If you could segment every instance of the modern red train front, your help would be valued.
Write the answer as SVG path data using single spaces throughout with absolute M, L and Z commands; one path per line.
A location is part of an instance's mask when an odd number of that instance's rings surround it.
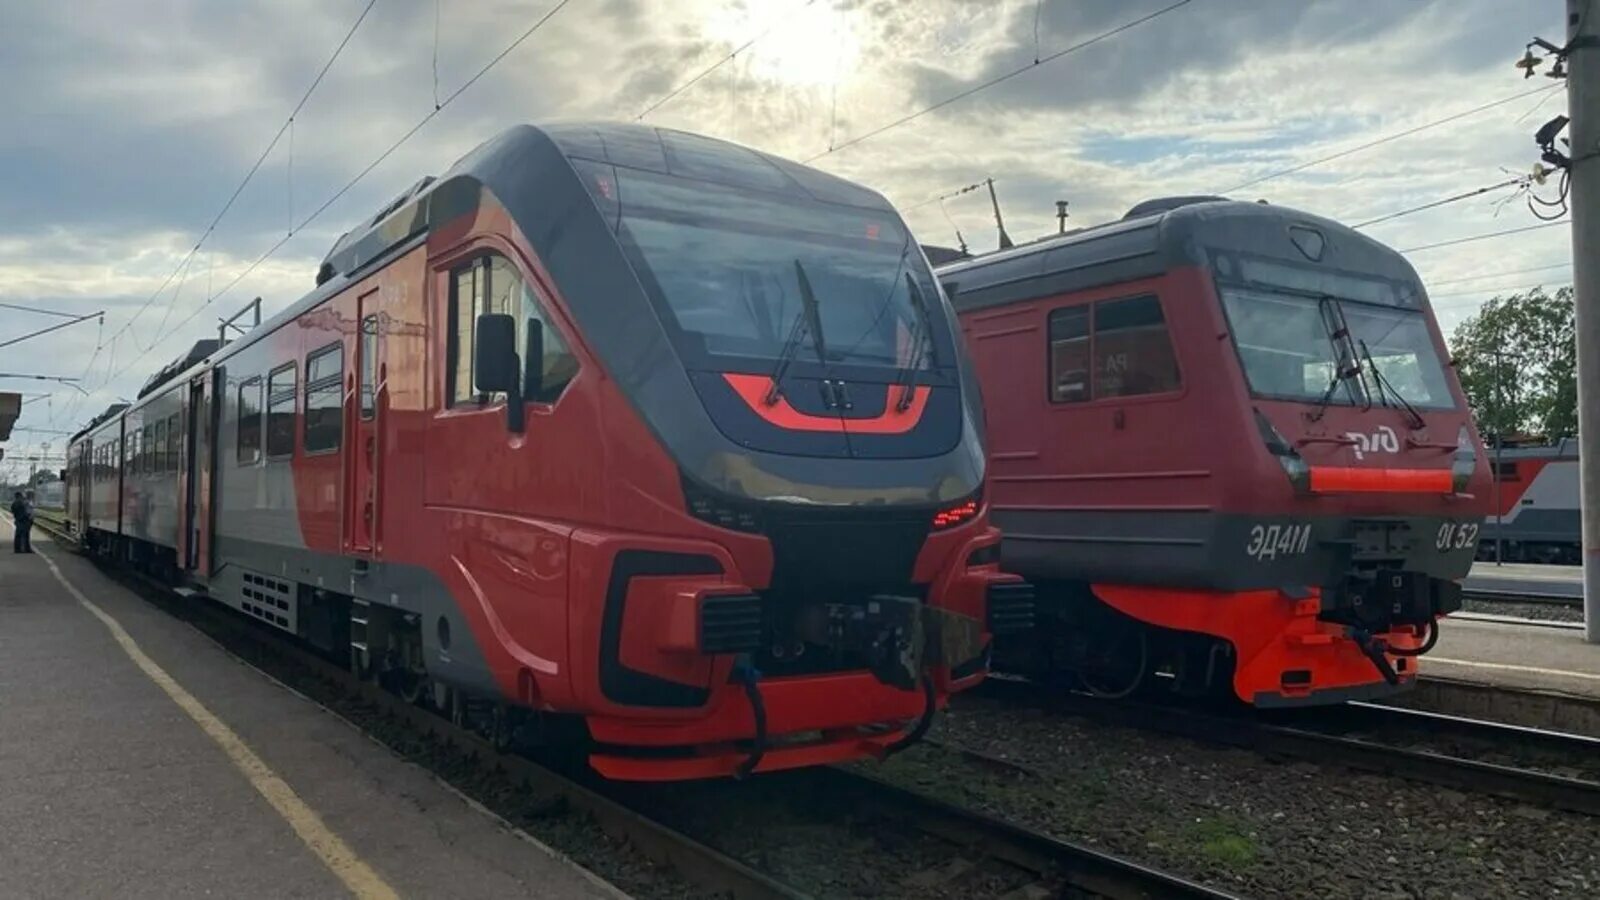
M 739 774 L 883 754 L 919 731 L 950 693 L 983 677 L 991 631 L 1028 624 L 1032 598 L 1020 578 L 997 571 L 998 532 L 988 525 L 977 393 L 954 336 L 954 317 L 902 220 L 879 194 L 813 170 L 718 141 L 643 126 L 513 128 L 398 200 L 334 246 L 312 295 L 215 355 L 188 408 L 220 404 L 213 484 L 196 477 L 197 507 L 215 504 L 214 531 L 189 548 L 214 596 L 331 649 L 347 638 L 359 666 L 400 689 L 469 717 L 492 716 L 497 736 L 539 738 L 582 732 L 600 773 L 619 779 L 675 779 Z
M 945 266 L 938 272 L 958 311 L 987 397 L 994 521 L 1005 531 L 1003 568 L 1029 578 L 1039 591 L 1040 630 L 998 648 L 1000 662 L 1040 670 L 1073 670 L 1097 693 L 1121 695 L 1159 678 L 1184 691 L 1227 690 L 1259 706 L 1324 702 L 1385 694 L 1414 683 L 1415 657 L 1432 645 L 1439 616 L 1459 608 L 1459 581 L 1470 568 L 1487 499 L 1484 454 L 1417 275 L 1398 252 L 1335 222 L 1272 205 L 1189 198 L 1142 205 L 1120 222 Z

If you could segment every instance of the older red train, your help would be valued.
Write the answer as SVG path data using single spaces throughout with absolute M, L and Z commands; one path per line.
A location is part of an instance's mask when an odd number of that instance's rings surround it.
M 595 770 L 614 779 L 661 780 L 732 775 L 884 754 L 914 738 L 949 694 L 984 677 L 990 634 L 1029 625 L 1030 588 L 995 565 L 999 533 L 987 523 L 981 412 L 948 305 L 903 221 L 878 193 L 787 161 L 710 139 L 637 125 L 520 126 L 479 147 L 439 179 L 426 179 L 338 241 L 320 269 L 316 290 L 233 343 L 204 342 L 153 378 L 133 404 L 110 410 L 72 441 L 70 514 L 86 547 L 169 578 L 339 656 L 401 693 L 483 727 L 503 742 L 577 733 Z
M 957 309 L 987 398 L 994 521 L 1004 530 L 1003 567 L 1036 583 L 1040 628 L 997 646 L 997 664 L 1048 672 L 1072 671 L 1100 694 L 1127 694 L 1157 677 L 1186 692 L 1220 691 L 1261 706 L 1319 703 L 1388 693 L 1414 683 L 1414 657 L 1430 648 L 1441 615 L 1459 608 L 1459 581 L 1470 568 L 1489 494 L 1486 458 L 1417 274 L 1399 253 L 1339 223 L 1276 206 L 1198 196 L 1136 206 L 1122 221 L 943 266 L 938 273 Z

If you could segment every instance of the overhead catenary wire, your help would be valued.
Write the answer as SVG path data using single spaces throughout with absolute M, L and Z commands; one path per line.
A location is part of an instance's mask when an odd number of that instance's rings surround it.
M 118 331 L 114 333 L 113 338 L 129 331 L 135 322 L 155 301 L 198 251 L 229 211 L 290 127 L 296 115 L 300 112 L 349 43 L 378 0 L 369 0 L 366 5 L 317 74 L 297 104 L 220 209 L 213 218 L 189 252 L 150 296 L 130 317 Z
M 763 30 L 690 78 L 676 86 L 665 95 L 635 116 L 635 121 L 641 121 L 650 114 L 690 89 L 696 84 L 725 65 L 754 44 L 762 40 L 780 25 L 788 21 L 789 17 L 814 5 L 817 0 L 808 0 L 802 6 L 779 17 L 775 17 Z
M 1430 300 L 1454 297 L 1461 297 L 1486 294 L 1521 294 L 1539 288 L 1547 288 L 1555 290 L 1570 286 L 1570 281 L 1551 284 L 1542 283 L 1502 286 L 1461 291 L 1455 291 L 1429 295 Z M 1445 304 L 1446 307 L 1468 304 Z
M 1437 200 L 1400 210 L 1371 219 L 1353 224 L 1352 228 L 1359 229 L 1424 211 L 1433 209 L 1509 187 L 1526 184 L 1527 179 L 1522 176 L 1456 194 Z
M 1442 118 L 1409 128 L 1315 159 L 1249 179 L 1217 193 L 1224 195 L 1271 180 L 1311 168 L 1472 116 L 1527 97 L 1557 89 L 1562 85 L 1550 85 L 1518 93 L 1451 114 Z
M 229 292 L 286 244 L 297 233 L 313 222 L 478 81 L 568 5 L 572 0 L 559 0 L 527 29 L 422 118 L 293 228 L 290 233 L 281 238 L 214 294 L 209 295 L 204 302 L 174 326 L 171 333 L 179 332 L 208 308 L 210 304 Z M 107 383 L 129 370 L 149 352 L 147 348 L 106 379 Z M 167 337 L 161 335 L 151 347 Z
M 1087 48 L 1188 5 L 1194 0 L 1179 0 L 1173 3 L 1101 33 L 962 91 L 886 124 L 840 143 L 801 161 L 807 164 L 834 153 L 855 146 L 952 104 L 998 85 L 1043 65 Z
M 906 213 L 937 203 L 981 189 L 985 185 L 986 181 L 977 181 L 977 182 L 955 189 L 950 190 L 937 196 L 925 199 L 909 206 L 899 208 L 901 213 Z
M 1410 253 L 1419 252 L 1483 240 L 1503 236 L 1563 225 L 1570 224 L 1570 220 L 1542 223 L 1469 236 L 1401 249 L 1400 253 Z
M 1427 280 L 1427 284 L 1434 286 L 1462 283 L 1536 272 L 1545 271 L 1562 268 L 1568 268 L 1572 267 L 1572 262 L 1567 262 L 1531 267 L 1477 275 L 1437 280 Z
M 79 314 L 16 303 L 0 302 L 0 308 L 4 308 L 51 316 L 66 318 L 78 318 Z

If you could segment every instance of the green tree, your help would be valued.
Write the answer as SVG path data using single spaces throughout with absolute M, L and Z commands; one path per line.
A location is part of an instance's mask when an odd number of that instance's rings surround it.
M 1458 326 L 1450 342 L 1460 380 L 1481 431 L 1487 435 L 1535 432 L 1552 438 L 1577 433 L 1576 347 L 1573 294 L 1569 286 L 1548 294 L 1541 288 L 1487 301 L 1477 313 Z

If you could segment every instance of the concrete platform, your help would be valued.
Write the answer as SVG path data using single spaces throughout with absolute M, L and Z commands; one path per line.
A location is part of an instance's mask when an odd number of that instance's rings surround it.
M 1450 617 L 1443 622 L 1439 643 L 1421 662 L 1422 677 L 1435 675 L 1453 679 L 1523 689 L 1537 689 L 1600 698 L 1600 646 L 1586 643 L 1579 629 L 1487 621 L 1472 621 Z
M 331 715 L 239 664 L 202 636 L 108 579 L 93 566 L 35 532 L 36 555 L 10 553 L 10 522 L 0 520 L 0 807 L 0 893 L 7 897 L 304 897 L 355 896 L 615 898 L 617 890 L 464 800 L 424 770 L 395 756 Z M 46 557 L 81 594 L 125 631 L 124 640 L 58 581 Z
M 1463 585 L 1467 590 L 1497 593 L 1514 593 L 1582 598 L 1582 568 L 1575 566 L 1541 565 L 1509 563 L 1497 566 L 1492 562 L 1475 562 Z

